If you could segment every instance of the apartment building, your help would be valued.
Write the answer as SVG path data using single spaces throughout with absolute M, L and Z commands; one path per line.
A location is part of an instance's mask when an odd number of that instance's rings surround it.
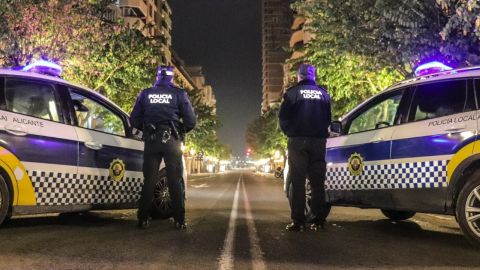
M 205 78 L 203 75 L 201 67 L 194 67 L 188 68 L 183 60 L 172 50 L 172 38 L 171 34 L 172 26 L 172 11 L 167 0 L 118 0 L 112 10 L 112 17 L 122 17 L 127 26 L 138 29 L 146 36 L 156 36 L 162 38 L 162 48 L 160 53 L 163 57 L 162 62 L 167 65 L 171 65 L 175 67 L 175 83 L 179 86 L 187 90 L 200 89 L 202 93 L 202 102 L 205 104 L 214 108 L 216 107 L 216 100 L 211 86 L 205 84 Z
M 165 0 L 118 0 L 116 5 L 119 10 L 119 14 L 128 26 L 139 29 L 146 36 L 157 36 L 161 37 L 162 43 L 162 55 L 164 59 L 162 59 L 165 64 L 172 64 L 172 54 L 171 50 L 172 40 L 171 34 L 172 26 L 172 11 L 167 1 Z
M 308 24 L 308 20 L 304 16 L 296 15 L 291 27 L 291 35 L 289 43 L 290 56 L 284 65 L 284 84 L 283 88 L 286 89 L 291 86 L 296 82 L 296 74 L 291 70 L 295 70 L 298 65 L 303 62 L 303 58 L 305 54 L 305 47 L 314 37 L 314 35 L 305 30 L 305 25 Z
M 191 76 L 197 89 L 201 91 L 202 98 L 201 102 L 206 105 L 212 108 L 215 110 L 216 106 L 216 99 L 211 85 L 206 84 L 206 79 L 203 73 L 203 68 L 200 66 L 190 66 L 192 67 L 187 67 L 187 71 Z
M 263 76 L 263 93 L 262 112 L 268 111 L 274 105 L 280 102 L 284 84 L 284 65 L 285 61 L 289 56 L 288 48 L 291 35 L 291 27 L 293 19 L 293 12 L 290 7 L 292 0 L 262 0 L 262 54 Z

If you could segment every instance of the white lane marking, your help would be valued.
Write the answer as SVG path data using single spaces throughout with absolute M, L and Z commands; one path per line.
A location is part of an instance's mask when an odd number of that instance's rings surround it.
M 207 179 L 216 177 L 216 175 L 212 175 L 212 176 L 201 177 L 197 178 L 191 178 L 189 177 L 188 181 L 192 181 L 191 182 L 199 180 Z
M 204 183 L 205 184 L 197 185 L 190 185 L 194 188 L 207 188 L 210 186 L 208 184 Z
M 219 260 L 219 265 L 218 270 L 229 270 L 233 269 L 234 262 L 233 251 L 235 240 L 236 222 L 238 215 L 238 202 L 240 189 L 240 185 L 242 177 L 242 174 L 239 178 L 236 189 L 232 206 L 227 233 L 224 241 L 224 245 L 222 251 L 221 256 Z
M 252 269 L 257 270 L 262 270 L 267 269 L 263 257 L 263 253 L 260 246 L 256 228 L 250 204 L 243 179 L 242 180 L 242 186 L 243 192 L 244 204 L 246 215 L 245 214 L 250 243 L 250 253 L 252 257 Z

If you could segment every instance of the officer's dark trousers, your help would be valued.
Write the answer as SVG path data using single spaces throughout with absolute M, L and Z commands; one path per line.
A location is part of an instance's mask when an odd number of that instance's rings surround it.
M 292 184 L 291 213 L 291 219 L 296 222 L 302 223 L 306 222 L 305 212 L 306 204 L 306 193 L 305 186 L 307 176 L 310 182 L 312 194 L 311 214 L 314 221 L 320 222 L 325 220 L 325 212 L 326 206 L 324 181 L 325 183 L 326 165 L 325 159 L 326 149 L 326 139 L 318 138 L 289 138 L 288 144 L 289 168 L 288 177 Z
M 153 200 L 154 198 L 154 191 L 156 180 L 159 176 L 159 169 L 162 159 L 164 159 L 167 175 L 168 186 L 174 212 L 173 216 L 176 221 L 183 222 L 185 218 L 184 187 L 182 175 L 183 167 L 182 161 L 181 142 L 172 138 L 167 143 L 163 143 L 159 140 L 148 142 L 145 143 L 143 168 L 144 178 L 144 184 L 141 193 L 141 197 L 139 203 L 138 217 L 140 221 L 149 218 Z

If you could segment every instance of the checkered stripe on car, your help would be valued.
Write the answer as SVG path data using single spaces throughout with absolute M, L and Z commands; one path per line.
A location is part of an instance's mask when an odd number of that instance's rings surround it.
M 135 202 L 139 199 L 139 195 L 143 182 L 143 178 L 126 177 L 121 181 L 115 181 L 108 176 L 81 174 L 37 171 L 28 171 L 28 174 L 33 184 L 36 195 L 37 205 L 47 206 L 58 205 L 106 204 L 115 203 L 126 203 Z
M 366 164 L 362 174 L 358 176 L 353 176 L 348 169 L 347 165 L 340 167 L 327 167 L 326 179 L 325 186 L 327 190 L 369 190 L 392 189 L 409 189 L 446 187 L 448 185 L 447 180 L 447 159 L 440 161 L 431 161 L 404 163 L 369 165 Z

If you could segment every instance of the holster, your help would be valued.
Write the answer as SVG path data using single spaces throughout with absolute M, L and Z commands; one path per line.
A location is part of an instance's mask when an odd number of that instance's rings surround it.
M 165 126 L 166 125 L 157 125 L 159 126 L 149 123 L 151 124 L 145 124 L 145 129 L 143 138 L 145 142 L 157 142 L 162 141 L 160 142 L 165 143 L 169 141 L 173 138 L 177 139 L 175 133 L 173 129 Z

